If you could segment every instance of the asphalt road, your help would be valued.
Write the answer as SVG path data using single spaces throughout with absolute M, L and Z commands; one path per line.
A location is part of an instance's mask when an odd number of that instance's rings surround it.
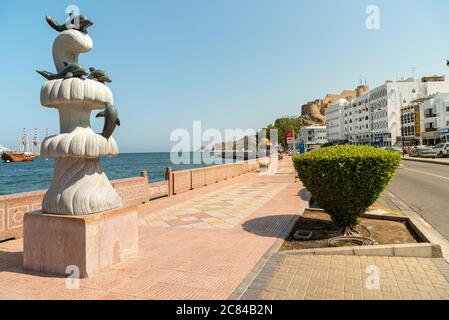
M 445 165 L 426 163 L 422 163 L 407 161 L 402 161 L 401 167 L 387 188 L 387 190 L 393 194 L 403 202 L 423 217 L 429 223 L 444 236 L 449 240 L 449 166 Z

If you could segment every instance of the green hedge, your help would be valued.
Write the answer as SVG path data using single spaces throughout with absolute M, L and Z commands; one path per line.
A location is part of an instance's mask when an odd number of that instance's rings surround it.
M 312 195 L 317 204 L 329 213 L 336 224 L 343 226 L 355 226 L 358 222 L 358 217 L 362 214 L 376 201 L 380 194 L 389 183 L 400 164 L 401 156 L 398 152 L 384 150 L 366 146 L 341 145 L 316 150 L 294 157 L 293 161 L 299 177 Z

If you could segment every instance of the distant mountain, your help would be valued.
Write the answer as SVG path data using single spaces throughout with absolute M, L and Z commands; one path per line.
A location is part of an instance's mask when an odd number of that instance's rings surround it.
M 255 136 L 247 136 L 235 141 L 230 141 L 214 144 L 214 145 L 210 147 L 206 146 L 201 147 L 201 151 L 207 152 L 216 151 L 214 152 L 231 151 L 247 151 L 248 147 L 248 146 L 252 146 L 256 148 L 257 142 L 257 137 Z M 250 151 L 256 151 L 256 149 L 255 150 L 248 150 Z

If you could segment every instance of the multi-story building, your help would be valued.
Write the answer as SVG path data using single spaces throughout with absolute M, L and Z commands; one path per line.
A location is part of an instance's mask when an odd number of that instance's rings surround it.
M 419 98 L 428 96 L 435 93 L 442 92 L 449 92 L 449 82 L 442 77 L 425 77 L 421 79 L 410 78 L 397 81 L 388 81 L 384 84 L 371 90 L 366 85 L 359 86 L 356 90 L 356 97 L 353 99 L 349 99 L 343 109 L 344 140 L 346 140 L 353 144 L 365 144 L 383 147 L 397 145 L 401 140 L 402 133 L 401 128 L 401 117 L 403 108 Z M 328 114 L 332 116 L 331 123 L 331 127 L 340 122 L 335 120 L 336 111 L 332 110 Z M 334 102 L 333 109 L 337 108 Z
M 304 145 L 305 152 L 315 149 L 320 148 L 323 144 L 327 142 L 327 137 L 326 126 L 306 126 L 301 128 L 299 134 L 298 139 L 299 143 Z
M 327 140 L 330 142 L 338 142 L 345 141 L 345 127 L 344 122 L 345 120 L 343 116 L 344 110 L 348 103 L 347 99 L 339 99 L 339 100 L 329 105 L 325 110 L 326 123 L 327 135 Z
M 421 144 L 422 140 L 420 136 L 421 132 L 421 117 L 419 105 L 415 105 L 412 101 L 412 105 L 405 106 L 401 110 L 401 140 L 404 146 L 412 146 Z
M 423 89 L 421 81 L 417 79 L 410 78 L 393 82 L 389 81 L 382 85 L 376 88 L 370 92 L 370 108 L 372 119 L 372 141 L 374 145 L 381 146 L 391 146 L 396 145 L 399 137 L 401 137 L 401 109 L 411 101 L 423 95 Z
M 360 85 L 356 90 L 357 94 L 355 99 L 348 101 L 343 113 L 344 119 L 344 131 L 346 140 L 353 144 L 370 144 L 370 136 L 371 130 L 369 114 L 369 87 L 365 85 Z
M 417 108 L 419 108 L 420 115 L 420 119 L 419 123 L 420 131 L 419 135 L 422 140 L 423 144 L 429 145 L 433 145 L 446 140 L 447 134 L 449 131 L 449 91 L 431 95 L 419 101 Z

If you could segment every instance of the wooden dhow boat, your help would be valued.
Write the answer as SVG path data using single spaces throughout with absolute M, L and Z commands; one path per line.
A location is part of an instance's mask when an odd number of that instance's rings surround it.
M 26 134 L 26 130 L 23 128 L 23 135 L 19 143 L 19 151 L 5 151 L 1 154 L 1 158 L 6 162 L 29 162 L 34 160 L 37 156 L 37 154 L 31 151 L 31 147 Z M 35 134 L 35 138 L 33 139 L 33 143 L 36 147 L 38 143 L 37 134 Z

